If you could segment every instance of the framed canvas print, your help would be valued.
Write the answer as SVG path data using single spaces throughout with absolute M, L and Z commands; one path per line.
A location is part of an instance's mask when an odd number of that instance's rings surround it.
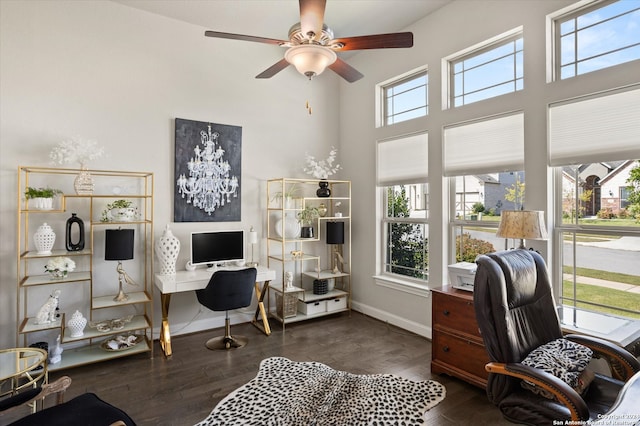
M 175 143 L 174 222 L 241 221 L 241 149 L 242 127 L 236 126 L 175 118 Z

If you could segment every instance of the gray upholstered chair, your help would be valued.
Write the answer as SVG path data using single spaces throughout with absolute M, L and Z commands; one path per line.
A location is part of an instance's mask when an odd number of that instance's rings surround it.
M 257 273 L 256 267 L 237 270 L 221 270 L 214 272 L 206 288 L 195 291 L 199 302 L 204 306 L 214 311 L 225 311 L 225 335 L 209 339 L 206 343 L 206 347 L 212 350 L 239 348 L 246 345 L 249 340 L 243 336 L 231 336 L 230 329 L 230 324 L 229 311 L 235 309 L 246 307 L 251 304 Z
M 535 425 L 550 425 L 556 422 L 574 421 L 582 424 L 599 418 L 612 407 L 625 382 L 640 370 L 640 363 L 630 352 L 605 340 L 579 335 L 569 335 L 563 336 L 545 263 L 542 257 L 536 252 L 519 249 L 481 255 L 476 259 L 477 267 L 474 284 L 474 306 L 479 327 L 491 362 L 485 366 L 489 374 L 487 388 L 487 394 L 491 402 L 498 406 L 505 418 L 516 423 Z M 582 352 L 582 361 L 589 364 L 591 355 L 583 346 L 590 348 L 594 356 L 606 360 L 609 364 L 613 377 L 596 373 L 590 374 L 591 384 L 580 392 L 556 376 L 562 368 L 556 353 L 549 350 L 556 342 L 560 344 L 570 366 L 578 358 L 577 353 Z M 542 355 L 533 366 L 529 363 L 531 352 L 545 345 L 548 352 L 541 351 Z M 571 341 L 583 345 L 575 347 Z M 567 372 L 577 372 L 576 368 Z

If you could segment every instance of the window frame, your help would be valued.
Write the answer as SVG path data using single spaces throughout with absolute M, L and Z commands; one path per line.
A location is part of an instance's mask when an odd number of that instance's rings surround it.
M 424 280 L 408 276 L 387 271 L 387 266 L 391 263 L 387 258 L 388 249 L 387 242 L 389 237 L 388 232 L 388 224 L 404 224 L 421 225 L 425 226 L 426 242 L 426 252 L 429 253 L 429 229 L 430 225 L 429 212 L 429 186 L 428 182 L 422 182 L 420 183 L 406 183 L 390 184 L 382 186 L 377 186 L 379 211 L 379 239 L 378 243 L 379 249 L 379 253 L 377 257 L 377 273 L 375 277 L 376 281 L 379 285 L 396 289 L 413 294 L 427 297 L 430 288 L 429 273 L 429 263 L 423 273 L 427 276 Z M 387 215 L 388 207 L 388 191 L 389 187 L 403 186 L 407 187 L 407 197 L 412 192 L 411 187 L 415 185 L 425 187 L 427 192 L 422 192 L 426 197 L 425 202 L 425 213 L 424 217 L 393 217 Z M 411 206 L 413 200 L 409 199 L 409 205 Z
M 389 127 L 403 122 L 417 119 L 427 117 L 429 113 L 429 76 L 428 67 L 425 65 L 402 74 L 393 78 L 380 83 L 376 85 L 376 127 Z M 402 112 L 403 113 L 420 109 L 425 107 L 425 114 L 414 117 L 404 120 L 389 123 L 387 112 L 388 99 L 387 95 L 387 91 L 391 88 L 395 87 L 423 76 L 426 78 L 425 87 L 425 104 Z
M 556 298 L 558 305 L 573 308 L 579 303 L 589 306 L 587 308 L 578 306 L 578 309 L 594 312 L 605 315 L 611 315 L 633 320 L 631 316 L 624 316 L 624 311 L 639 315 L 640 311 L 627 311 L 623 308 L 584 300 L 576 299 L 576 292 L 577 278 L 575 261 L 577 257 L 577 244 L 579 235 L 592 235 L 597 236 L 608 235 L 620 237 L 628 236 L 640 238 L 640 227 L 612 226 L 605 226 L 582 223 L 577 219 L 568 223 L 563 223 L 563 215 L 564 207 L 563 202 L 565 197 L 563 183 L 563 166 L 554 166 L 553 170 L 554 206 L 554 219 L 553 242 L 555 254 L 553 263 L 557 266 L 553 274 L 555 282 L 560 283 L 556 289 Z M 564 267 L 566 262 L 563 255 L 565 251 L 564 245 L 566 241 L 565 236 L 569 237 L 571 261 L 573 268 L 573 299 L 568 299 L 563 296 L 564 282 Z M 618 313 L 613 314 L 601 312 L 598 308 L 616 309 Z
M 574 48 L 574 61 L 567 65 L 573 64 L 574 68 L 574 73 L 570 76 L 562 78 L 562 39 L 561 28 L 562 24 L 608 6 L 622 0 L 592 0 L 587 2 L 579 2 L 549 16 L 551 32 L 551 73 L 552 81 L 561 81 L 598 71 L 606 69 L 629 62 L 629 61 L 619 63 L 581 73 L 579 73 L 577 68 L 580 63 L 595 58 L 605 56 L 609 54 L 631 48 L 638 45 L 628 45 L 624 47 L 605 52 L 600 52 L 596 55 L 585 59 L 577 59 L 577 37 L 575 37 Z M 624 15 L 616 15 L 616 16 L 604 19 L 581 29 L 574 29 L 573 34 L 590 27 Z M 625 12 L 625 14 L 637 12 L 637 10 L 630 12 Z
M 524 69 L 524 35 L 523 26 L 520 26 L 470 47 L 457 52 L 442 59 L 442 75 L 447 77 L 442 79 L 442 104 L 444 109 L 448 109 L 457 108 L 474 103 L 484 101 L 523 90 L 525 82 Z M 485 98 L 456 106 L 455 101 L 456 97 L 454 72 L 455 64 L 493 50 L 519 39 L 522 38 L 522 88 L 509 92 Z M 514 79 L 510 81 L 516 84 L 517 78 L 515 77 L 516 67 L 513 68 Z M 515 56 L 517 51 L 510 54 Z M 490 87 L 484 87 L 483 91 Z

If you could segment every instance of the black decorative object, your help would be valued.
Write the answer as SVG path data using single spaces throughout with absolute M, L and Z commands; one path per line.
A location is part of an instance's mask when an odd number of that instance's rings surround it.
M 326 224 L 326 244 L 344 244 L 344 222 L 328 221 Z
M 30 348 L 34 348 L 43 350 L 48 353 L 48 342 L 42 341 L 40 342 L 36 342 L 29 345 Z M 43 367 L 44 366 L 40 365 L 36 367 L 31 371 L 38 371 L 42 369 Z
M 316 192 L 317 197 L 328 197 L 331 195 L 331 191 L 329 188 L 329 183 L 326 181 L 320 181 L 319 184 L 319 188 Z
M 300 234 L 301 238 L 313 238 L 314 236 L 314 231 L 312 226 L 302 226 L 301 229 Z
M 319 295 L 326 294 L 328 291 L 328 280 L 326 279 L 315 279 L 313 282 L 313 294 Z
M 76 213 L 72 213 L 72 216 L 67 220 L 66 225 L 66 232 L 65 245 L 67 251 L 80 251 L 84 249 L 85 245 L 85 236 L 84 223 L 82 219 L 78 217 Z M 77 234 L 77 242 L 73 242 L 73 236 Z M 77 225 L 77 231 L 74 231 L 73 226 L 74 224 Z

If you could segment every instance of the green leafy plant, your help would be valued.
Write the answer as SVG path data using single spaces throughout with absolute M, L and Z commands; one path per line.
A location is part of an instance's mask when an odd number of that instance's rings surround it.
M 311 225 L 312 221 L 319 217 L 319 212 L 317 207 L 307 206 L 302 211 L 298 212 L 297 217 L 299 221 L 302 225 L 307 225 L 307 226 Z
M 116 208 L 127 208 L 131 207 L 133 203 L 129 200 L 120 199 L 106 205 L 106 209 L 109 210 Z
M 132 201 L 123 199 L 118 199 L 111 203 L 108 203 L 105 208 L 102 212 L 101 217 L 101 222 L 109 222 L 109 217 L 108 212 L 113 209 L 118 209 L 129 208 L 133 205 Z
M 275 193 L 272 198 L 272 201 L 281 201 L 287 199 L 291 199 L 298 198 L 299 192 L 300 192 L 300 188 L 298 188 L 296 183 L 293 184 L 288 186 L 285 191 L 284 193 L 280 191 Z
M 477 202 L 472 205 L 472 211 L 475 213 L 480 213 L 485 211 L 485 207 L 483 203 L 479 202 Z
M 64 193 L 61 190 L 49 188 L 50 187 L 44 188 L 39 188 L 27 187 L 25 191 L 25 199 L 44 198 L 54 198 L 56 195 Z
M 484 240 L 472 238 L 470 233 L 464 233 L 461 237 L 459 234 L 456 238 L 456 260 L 458 261 L 475 262 L 476 257 L 481 254 L 491 253 L 495 251 L 494 247 L 491 243 Z

